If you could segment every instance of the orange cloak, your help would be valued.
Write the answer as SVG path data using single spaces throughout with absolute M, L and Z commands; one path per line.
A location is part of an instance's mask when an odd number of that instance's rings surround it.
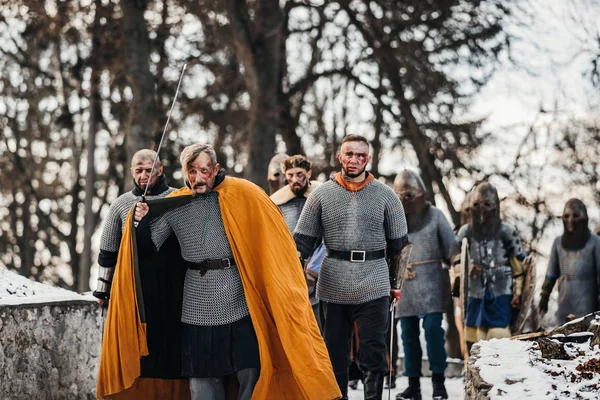
M 260 376 L 253 393 L 253 399 L 320 400 L 339 399 L 341 395 L 333 373 L 327 350 L 320 334 L 307 295 L 307 289 L 295 245 L 279 209 L 259 187 L 245 180 L 227 177 L 214 190 L 218 193 L 222 219 L 240 275 L 254 328 L 258 339 L 261 367 Z M 135 231 L 132 227 L 131 211 L 123 233 L 105 328 L 96 394 L 100 398 L 148 398 L 146 386 L 150 385 L 168 395 L 159 398 L 189 398 L 186 380 L 140 379 L 140 357 L 148 354 L 145 324 L 141 321 L 136 292 L 136 276 Z M 192 192 L 187 188 L 182 188 L 169 196 L 189 196 Z M 153 202 L 149 200 L 151 210 Z

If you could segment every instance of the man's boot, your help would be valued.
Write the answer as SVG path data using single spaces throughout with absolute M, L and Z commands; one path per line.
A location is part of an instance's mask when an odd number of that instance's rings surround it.
M 444 384 L 445 380 L 444 374 L 440 373 L 432 373 L 433 396 L 433 400 L 437 400 L 448 399 L 448 395 Z
M 390 380 L 390 376 L 386 374 L 385 379 L 386 385 L 385 383 L 384 389 L 390 389 L 388 388 L 395 389 L 396 387 L 396 379 L 395 375 L 391 375 L 391 379 Z
M 396 400 L 421 400 L 422 398 L 421 394 L 420 381 L 420 377 L 409 377 L 409 386 L 401 393 L 396 396 Z
M 364 383 L 364 400 L 381 400 L 382 398 L 383 389 L 384 373 L 382 372 L 374 372 L 368 371 L 364 373 L 363 385 Z
M 348 373 L 344 371 L 335 375 L 336 380 L 340 389 L 342 396 L 341 400 L 348 400 Z

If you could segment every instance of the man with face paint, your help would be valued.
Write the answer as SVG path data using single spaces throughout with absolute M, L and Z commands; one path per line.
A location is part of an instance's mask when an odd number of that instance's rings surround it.
M 271 195 L 271 199 L 281 210 L 287 225 L 292 234 L 298 222 L 300 215 L 308 197 L 321 183 L 317 181 L 311 181 L 312 171 L 312 164 L 307 158 L 301 155 L 295 155 L 281 160 L 281 168 L 288 184 Z M 310 301 L 316 317 L 318 316 L 318 301 L 316 297 L 316 281 L 318 277 L 318 272 L 315 268 L 309 269 L 308 266 L 312 264 L 309 262 L 305 269 L 305 273 L 309 290 Z M 318 254 L 324 255 L 324 245 L 323 248 L 318 250 Z M 320 265 L 320 262 L 310 259 L 318 262 L 317 269 Z
M 135 153 L 132 159 L 130 171 L 135 185 L 132 190 L 119 196 L 111 205 L 103 227 L 100 243 L 100 252 L 98 258 L 99 269 L 97 289 L 93 293 L 99 305 L 105 305 L 109 298 L 111 285 L 122 236 L 123 227 L 128 213 L 133 204 L 140 200 L 147 186 L 148 188 L 146 195 L 148 199 L 165 197 L 175 189 L 167 185 L 160 159 L 157 160 L 154 170 L 151 175 L 153 163 L 156 157 L 156 152 L 149 149 L 142 149 Z
M 545 314 L 548 310 L 549 297 L 557 281 L 559 285 L 558 312 L 558 320 L 560 324 L 565 323 L 568 314 L 573 314 L 577 318 L 599 310 L 600 278 L 600 237 L 591 234 L 588 225 L 588 218 L 586 206 L 581 200 L 574 198 L 567 201 L 565 205 L 562 217 L 564 229 L 563 235 L 556 238 L 553 243 L 545 280 L 543 286 L 539 306 L 540 311 Z
M 182 372 L 189 380 L 192 400 L 226 400 L 225 377 L 232 375 L 239 381 L 238 399 L 265 398 L 285 398 L 286 394 L 278 380 L 287 377 L 291 398 L 298 398 L 297 392 L 305 393 L 306 398 L 317 398 L 314 392 L 321 389 L 320 398 L 335 399 L 337 390 L 329 361 L 324 359 L 324 345 L 306 295 L 306 285 L 302 276 L 294 244 L 281 214 L 261 189 L 246 180 L 227 177 L 217 160 L 215 152 L 211 145 L 195 144 L 185 148 L 180 156 L 187 187 L 173 193 L 173 201 L 183 201 L 159 215 L 148 218 L 149 204 L 138 203 L 135 212 L 135 220 L 140 222 L 137 231 L 138 247 L 157 251 L 173 233 L 181 245 L 181 254 L 188 268 L 183 287 L 182 328 Z M 305 356 L 314 361 L 312 367 L 301 371 L 295 362 L 304 362 Z M 286 358 L 280 363 L 274 362 L 275 356 Z M 273 377 L 272 370 L 276 370 L 280 377 Z M 269 345 L 283 346 L 274 350 Z M 294 352 L 303 353 L 294 357 Z
M 388 327 L 390 295 L 398 299 L 410 247 L 407 234 L 406 221 L 402 204 L 391 188 L 375 179 L 365 168 L 371 159 L 369 143 L 363 136 L 349 135 L 343 139 L 338 156 L 342 171 L 316 189 L 307 200 L 294 233 L 298 250 L 302 259 L 308 259 L 323 239 L 328 252 L 322 264 L 317 287 L 317 296 L 321 302 L 319 312 L 325 341 L 343 399 L 347 399 L 351 344 L 354 322 L 357 321 L 360 346 L 356 359 L 358 366 L 363 373 L 364 399 L 373 400 L 382 398 L 384 375 L 388 368 L 386 353 L 386 332 Z
M 525 257 L 518 233 L 500 220 L 500 205 L 498 194 L 494 186 L 485 181 L 476 186 L 471 195 L 471 222 L 460 229 L 457 235 L 457 242 L 454 252 L 458 254 L 463 238 L 467 238 L 469 245 L 469 253 L 467 307 L 465 319 L 465 337 L 469 351 L 474 342 L 496 338 L 511 337 L 510 326 L 513 309 L 519 306 L 524 278 L 522 263 Z M 464 279 L 457 270 L 455 280 Z M 456 281 L 454 287 L 459 287 Z
M 285 175 L 282 170 L 281 162 L 289 156 L 287 154 L 279 153 L 272 157 L 269 163 L 268 169 L 268 173 L 269 195 L 273 195 L 277 191 L 284 187 L 286 184 Z
M 427 346 L 427 352 L 432 373 L 433 399 L 448 399 L 444 383 L 444 373 L 447 366 L 444 331 L 442 321 L 449 289 L 448 272 L 443 263 L 449 264 L 449 258 L 454 242 L 454 233 L 448 221 L 441 211 L 433 206 L 426 199 L 427 192 L 419 175 L 412 171 L 404 170 L 395 177 L 394 189 L 401 201 L 405 210 L 408 228 L 408 239 L 413 245 L 402 291 L 402 296 L 397 305 L 395 312 L 396 321 L 400 319 L 402 343 L 404 350 L 404 373 L 409 379 L 409 387 L 396 398 L 421 400 L 420 382 L 422 355 L 420 340 L 420 324 L 422 320 Z M 396 358 L 397 350 L 392 349 L 392 362 Z

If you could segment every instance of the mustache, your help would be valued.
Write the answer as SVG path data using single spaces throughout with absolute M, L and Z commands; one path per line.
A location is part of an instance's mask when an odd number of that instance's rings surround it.
M 195 189 L 195 188 L 207 186 L 206 182 L 200 182 L 195 184 L 194 184 L 193 188 Z

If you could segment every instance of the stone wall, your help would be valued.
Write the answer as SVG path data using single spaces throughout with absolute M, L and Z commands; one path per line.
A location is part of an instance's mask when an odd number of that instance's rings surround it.
M 44 303 L 6 304 L 0 303 L 0 399 L 95 399 L 95 387 L 100 354 L 102 321 L 101 311 L 90 296 L 81 296 L 76 300 L 55 301 Z
M 475 343 L 471 350 L 470 356 L 467 363 L 465 385 L 465 400 L 487 400 L 490 398 L 488 394 L 492 386 L 481 378 L 479 373 L 479 369 L 475 364 L 479 359 L 479 354 L 482 343 Z

